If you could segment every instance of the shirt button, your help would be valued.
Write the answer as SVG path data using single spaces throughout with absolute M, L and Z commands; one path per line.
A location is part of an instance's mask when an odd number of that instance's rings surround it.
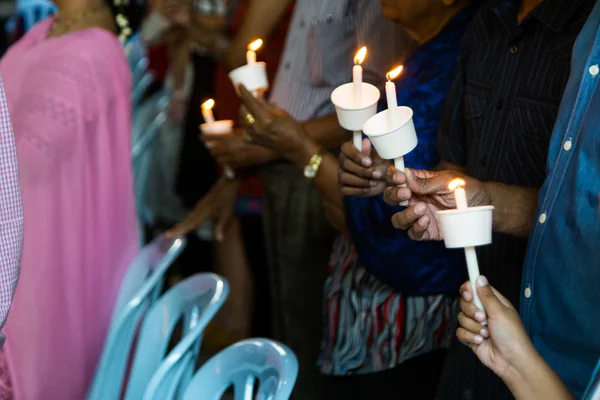
M 503 107 L 503 103 L 500 99 L 498 102 L 497 100 L 495 107 L 497 110 L 501 110 Z
M 569 151 L 572 147 L 572 142 L 570 139 L 565 142 L 563 147 L 565 151 Z
M 546 213 L 542 213 L 539 217 L 539 222 L 540 224 L 544 224 L 546 222 L 547 218 L 547 217 Z
M 301 28 L 304 28 L 306 24 L 307 23 L 303 20 L 302 20 L 299 25 Z
M 511 55 L 512 53 L 513 55 L 518 53 L 519 51 L 519 47 L 517 46 L 511 46 L 509 51 L 510 51 Z
M 528 285 L 525 289 L 524 293 L 525 297 L 525 298 L 529 299 L 531 297 L 532 293 L 531 289 Z
M 291 68 L 291 64 L 290 62 L 286 62 L 284 66 L 285 69 L 288 70 Z
M 486 167 L 488 164 L 488 159 L 487 157 L 483 157 L 481 160 L 481 165 L 482 167 Z
M 326 18 L 326 22 L 329 24 L 333 22 L 334 17 L 332 13 L 328 14 Z
M 600 71 L 600 68 L 598 64 L 594 64 L 596 65 L 592 65 L 589 69 L 589 73 L 593 76 L 597 76 Z

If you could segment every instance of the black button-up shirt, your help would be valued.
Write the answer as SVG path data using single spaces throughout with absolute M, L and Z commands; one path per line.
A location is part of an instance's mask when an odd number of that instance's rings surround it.
M 494 0 L 485 4 L 473 21 L 465 37 L 454 83 L 448 96 L 444 118 L 440 126 L 438 146 L 443 160 L 466 168 L 469 175 L 483 181 L 493 181 L 529 187 L 541 187 L 546 175 L 545 167 L 550 138 L 561 98 L 569 76 L 572 47 L 596 0 L 545 0 L 519 24 L 517 16 L 520 4 L 519 0 Z M 511 398 L 508 392 L 473 356 L 471 350 L 466 348 L 450 352 L 440 391 L 440 399 L 486 399 Z M 526 252 L 527 240 L 494 233 L 492 245 L 477 248 L 481 271 L 499 291 L 518 307 L 522 270 Z

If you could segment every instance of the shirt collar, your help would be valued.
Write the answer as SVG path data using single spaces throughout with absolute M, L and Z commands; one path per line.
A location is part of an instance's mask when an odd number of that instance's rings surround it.
M 537 7 L 523 20 L 521 24 L 525 23 L 529 19 L 533 17 L 555 32 L 559 32 L 568 22 L 580 5 L 582 0 L 545 0 Z M 520 4 L 520 0 L 495 0 L 492 2 L 494 12 L 502 19 L 514 16 L 516 18 Z M 517 24 L 515 19 L 514 24 Z

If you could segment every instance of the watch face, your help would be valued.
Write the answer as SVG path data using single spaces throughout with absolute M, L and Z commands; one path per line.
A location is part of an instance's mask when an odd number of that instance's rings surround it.
M 308 165 L 310 166 L 306 166 L 304 170 L 304 176 L 309 179 L 313 179 L 315 177 L 316 173 L 315 169 L 312 166 Z

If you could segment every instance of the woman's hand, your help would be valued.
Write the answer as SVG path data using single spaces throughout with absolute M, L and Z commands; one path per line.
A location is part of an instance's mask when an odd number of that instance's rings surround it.
M 460 178 L 466 182 L 465 188 L 467 193 L 467 199 L 469 206 L 482 206 L 491 204 L 491 197 L 484 183 L 456 171 L 430 171 L 410 169 L 406 169 L 404 174 L 393 166 L 389 166 L 386 175 L 387 187 L 384 193 L 384 199 L 388 204 L 396 206 L 403 200 L 409 200 L 409 206 L 404 210 L 392 216 L 392 223 L 397 229 L 408 230 L 408 235 L 414 240 L 443 240 L 442 234 L 439 228 L 435 214 L 439 210 L 456 209 L 454 193 L 448 187 L 449 183 L 456 178 Z M 406 188 L 398 186 L 406 183 Z
M 231 134 L 225 135 L 213 135 L 201 134 L 200 138 L 216 161 L 223 165 L 227 165 L 235 169 L 245 168 L 265 164 L 278 158 L 277 154 L 272 150 L 252 143 L 243 136 L 243 131 L 237 130 Z
M 489 285 L 486 277 L 480 276 L 477 280 L 477 292 L 486 311 L 482 311 L 473 304 L 473 295 L 470 282 L 464 283 L 460 289 L 462 296 L 460 302 L 460 312 L 458 317 L 459 327 L 457 331 L 458 339 L 473 350 L 482 363 L 503 379 L 514 369 L 524 364 L 527 359 L 534 356 L 535 350 L 521 322 L 519 315 L 513 306 L 508 300 Z M 483 326 L 480 322 L 487 321 L 487 326 Z
M 166 234 L 167 237 L 174 238 L 184 236 L 198 228 L 203 223 L 209 219 L 216 219 L 215 234 L 216 238 L 219 242 L 223 240 L 225 231 L 234 216 L 237 195 L 242 182 L 238 179 L 232 180 L 223 177 L 217 183 L 197 204 L 193 210 L 188 214 L 184 221 L 169 230 Z
M 363 139 L 362 144 L 362 152 L 355 147 L 352 141 L 344 143 L 341 148 L 339 159 L 340 164 L 338 172 L 338 178 L 344 196 L 353 196 L 366 197 L 375 196 L 383 193 L 385 186 L 385 173 L 391 161 L 381 159 L 373 148 L 369 139 Z
M 284 157 L 289 160 L 293 160 L 297 154 L 297 150 L 302 144 L 306 136 L 303 126 L 295 120 L 285 111 L 256 98 L 241 84 L 239 88 L 241 98 L 243 105 L 240 109 L 240 116 L 241 122 L 254 143 L 273 149 Z

